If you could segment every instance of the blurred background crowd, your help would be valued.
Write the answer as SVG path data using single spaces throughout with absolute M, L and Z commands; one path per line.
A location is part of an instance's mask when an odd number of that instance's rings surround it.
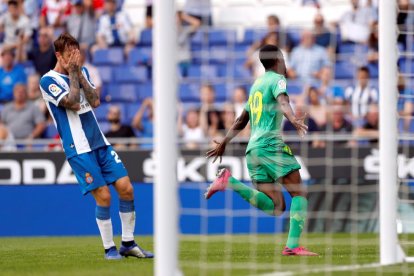
M 297 115 L 308 114 L 309 131 L 313 138 L 310 145 L 314 147 L 325 147 L 324 139 L 317 139 L 327 133 L 351 135 L 354 139 L 344 138 L 334 142 L 339 145 L 374 144 L 378 143 L 378 9 L 376 0 L 289 0 L 290 13 L 283 14 L 286 0 L 228 0 L 226 5 L 214 0 L 178 0 L 177 22 L 177 55 L 178 107 L 177 129 L 184 147 L 193 149 L 225 134 L 244 107 L 252 80 L 264 73 L 258 58 L 258 49 L 265 44 L 274 44 L 282 49 L 287 63 L 288 91 Z M 118 148 L 132 147 L 151 148 L 154 116 L 152 94 L 152 0 L 3 0 L 0 6 L 0 39 L 1 43 L 0 78 L 0 132 L 1 150 L 13 150 L 31 147 L 45 149 L 45 145 L 37 146 L 29 141 L 40 138 L 60 139 L 43 101 L 39 87 L 39 78 L 54 67 L 56 60 L 53 49 L 53 39 L 66 30 L 81 43 L 82 59 L 101 95 L 102 105 L 94 111 L 104 133 L 111 138 L 132 138 L 141 142 L 115 143 Z M 414 0 L 397 0 L 398 4 L 398 48 L 401 53 L 412 53 L 399 58 L 398 106 L 400 117 L 399 128 L 401 132 L 412 132 L 414 128 L 412 117 L 414 110 L 414 63 L 412 54 L 414 47 Z M 259 7 L 254 24 L 238 24 L 250 18 L 242 12 L 247 7 Z M 286 121 L 283 127 L 286 135 L 295 133 L 294 127 Z M 307 22 L 294 22 L 285 18 L 299 17 L 306 13 Z M 241 135 L 240 143 L 245 143 L 250 134 L 247 128 Z M 46 147 L 51 150 L 60 148 L 57 142 Z M 337 10 L 327 21 L 327 11 Z

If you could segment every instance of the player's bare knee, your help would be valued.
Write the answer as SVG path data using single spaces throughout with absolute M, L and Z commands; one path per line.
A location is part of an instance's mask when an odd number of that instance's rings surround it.
M 98 205 L 103 206 L 110 206 L 111 199 L 111 195 L 109 190 L 106 189 L 104 190 L 99 191 L 99 193 L 96 193 L 95 198 Z
M 124 200 L 133 200 L 134 196 L 134 190 L 132 184 L 129 182 L 119 187 L 118 191 L 119 195 L 120 198 Z

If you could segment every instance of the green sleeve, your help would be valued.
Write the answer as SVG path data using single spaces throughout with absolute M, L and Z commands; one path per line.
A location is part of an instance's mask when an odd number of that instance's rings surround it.
M 249 113 L 250 113 L 250 96 L 249 99 L 246 103 L 244 107 L 245 110 Z
M 276 100 L 279 95 L 284 93 L 287 94 L 287 82 L 285 77 L 282 77 L 277 80 L 278 81 L 274 84 L 273 95 Z

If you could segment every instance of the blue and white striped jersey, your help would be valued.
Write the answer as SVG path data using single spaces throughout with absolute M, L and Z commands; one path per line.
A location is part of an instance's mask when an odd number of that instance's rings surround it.
M 70 92 L 70 81 L 68 75 L 61 74 L 53 70 L 51 70 L 42 77 L 40 81 L 40 88 L 45 102 L 57 128 L 67 159 L 77 155 L 91 151 L 110 144 L 100 129 L 92 108 L 86 99 L 82 87 L 80 93 L 80 101 L 81 109 L 77 112 L 58 105 L 61 99 Z M 86 79 L 93 88 L 94 86 L 90 79 L 87 69 L 83 66 L 82 72 Z

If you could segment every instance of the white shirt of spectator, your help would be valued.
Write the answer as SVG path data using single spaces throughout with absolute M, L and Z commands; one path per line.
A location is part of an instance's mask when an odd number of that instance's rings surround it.
M 183 126 L 183 140 L 186 142 L 202 142 L 205 138 L 204 133 L 201 127 L 191 128 L 189 128 L 185 123 Z
M 352 114 L 354 118 L 362 119 L 366 114 L 368 110 L 370 104 L 377 103 L 378 101 L 378 92 L 375 88 L 368 86 L 363 90 L 359 85 L 355 87 L 348 87 L 345 91 L 345 99 L 351 104 L 351 108 Z
M 48 24 L 54 24 L 56 21 L 59 15 L 59 13 L 70 5 L 70 2 L 67 0 L 62 0 L 58 1 L 54 0 L 44 0 L 43 7 L 47 9 L 46 14 Z
M 24 15 L 20 15 L 17 21 L 14 21 L 11 16 L 8 12 L 1 17 L 0 21 L 0 25 L 4 26 L 4 31 L 5 35 L 3 44 L 6 45 L 15 44 L 19 42 L 19 35 L 24 34 L 24 36 L 29 37 L 32 35 L 32 29 L 30 25 L 30 21 L 28 17 Z
M 347 40 L 358 43 L 365 43 L 369 37 L 370 31 L 370 24 L 374 22 L 375 18 L 370 9 L 365 7 L 360 6 L 356 11 L 352 10 L 345 13 L 342 17 L 340 27 L 342 40 Z
M 124 44 L 128 42 L 129 35 L 132 29 L 132 24 L 127 14 L 121 11 L 116 13 L 115 18 L 116 23 L 118 26 L 118 33 L 120 41 Z M 110 45 L 114 43 L 114 38 L 112 34 L 112 31 L 110 17 L 108 14 L 105 14 L 100 17 L 98 25 L 98 36 L 104 36 L 106 42 Z
M 200 16 L 210 16 L 211 14 L 211 1 L 209 0 L 186 0 L 185 4 L 184 5 L 184 12 L 185 12 L 191 15 Z

